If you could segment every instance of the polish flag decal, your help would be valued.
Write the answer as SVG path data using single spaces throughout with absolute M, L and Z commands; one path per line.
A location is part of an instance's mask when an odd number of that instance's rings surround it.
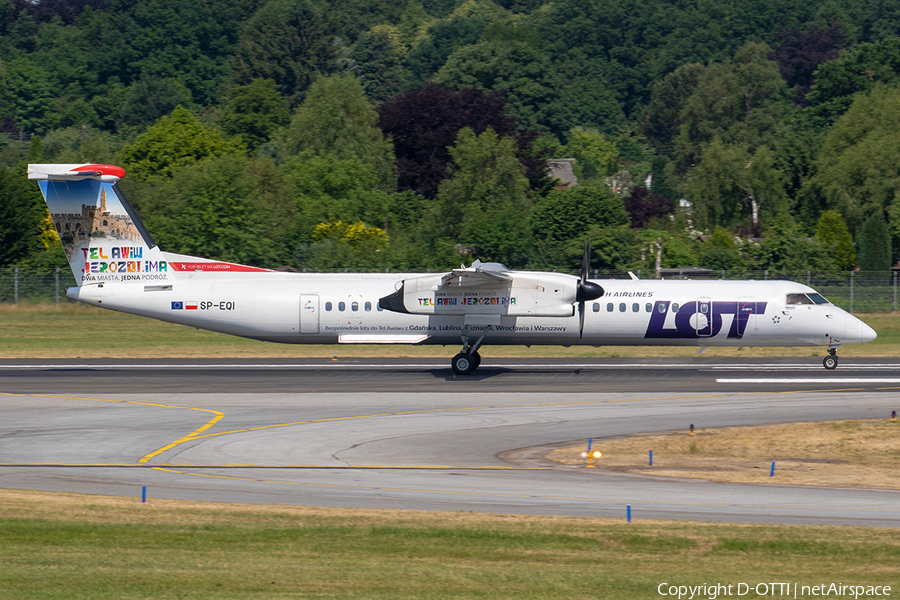
M 184 304 L 184 308 L 187 310 L 197 310 L 198 308 L 198 302 L 194 301 L 186 301 Z

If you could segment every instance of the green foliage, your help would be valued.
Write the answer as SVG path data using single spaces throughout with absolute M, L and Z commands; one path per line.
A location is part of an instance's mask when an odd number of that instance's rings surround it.
M 745 265 L 853 266 L 847 235 L 818 231 L 826 211 L 838 211 L 853 233 L 875 212 L 886 213 L 895 251 L 900 250 L 900 39 L 895 34 L 896 9 L 868 3 L 846 8 L 831 1 L 742 3 L 707 2 L 701 9 L 664 0 L 344 0 L 326 5 L 312 0 L 254 0 L 236 3 L 188 3 L 172 0 L 25 2 L 0 1 L 0 166 L 9 167 L 23 161 L 124 163 L 134 203 L 157 206 L 156 193 L 180 173 L 215 157 L 240 157 L 245 150 L 277 160 L 241 160 L 242 172 L 267 173 L 264 196 L 291 214 L 279 230 L 278 261 L 328 265 L 344 259 L 365 266 L 329 238 L 312 242 L 315 225 L 337 220 L 390 230 L 390 242 L 370 268 L 445 268 L 466 254 L 549 268 L 577 267 L 585 228 L 612 242 L 595 241 L 597 265 L 655 267 L 655 240 L 664 246 L 663 263 L 734 264 L 736 251 Z M 692 214 L 675 214 L 676 220 L 636 217 L 628 234 L 615 219 L 595 221 L 568 196 L 550 192 L 540 161 L 549 156 L 575 156 L 577 173 L 587 189 L 611 176 L 628 189 L 652 173 L 652 192 L 676 200 L 682 194 L 694 204 Z M 461 145 L 450 170 L 457 179 L 434 201 L 448 174 L 449 149 L 463 125 L 481 133 L 488 124 L 500 133 L 493 155 L 502 155 L 500 139 L 517 131 L 517 153 L 530 182 L 521 186 L 501 159 L 488 158 L 487 141 Z M 731 247 L 716 227 L 744 233 L 770 230 L 778 242 Z M 3 261 L 53 261 L 40 244 L 24 245 Z M 232 202 L 253 207 L 262 187 L 234 184 Z M 685 234 L 688 217 L 713 235 L 703 246 Z M 477 87 L 496 94 L 481 98 L 440 88 L 434 82 L 455 88 Z M 44 142 L 39 152 L 26 144 L 38 134 Z M 249 252 L 261 260 L 275 260 L 269 250 Z M 477 160 L 487 160 L 483 174 L 474 174 Z M 790 212 L 792 224 L 778 224 Z
M 683 187 L 689 199 L 693 204 L 693 212 L 699 224 L 705 227 L 732 226 L 748 222 L 758 232 L 761 225 L 778 213 L 787 209 L 788 199 L 784 191 L 782 173 L 775 167 L 773 153 L 767 147 L 762 146 L 751 152 L 746 144 L 725 144 L 718 137 L 703 148 L 698 166 L 691 172 L 690 177 Z
M 447 238 L 460 244 L 472 258 L 502 262 L 510 266 L 525 264 L 529 244 L 528 209 L 529 202 L 526 193 L 528 182 L 522 165 L 516 157 L 516 141 L 509 137 L 499 137 L 490 127 L 477 137 L 469 127 L 459 131 L 456 143 L 450 150 L 453 161 L 452 176 L 440 184 L 431 226 L 433 238 Z
M 629 219 L 622 200 L 602 184 L 588 187 L 578 187 L 552 191 L 535 203 L 530 214 L 531 227 L 537 255 L 533 260 L 534 265 L 543 268 L 564 265 L 568 268 L 579 268 L 582 256 L 576 251 L 592 230 L 603 230 L 602 237 L 607 238 L 620 228 L 629 224 Z M 603 255 L 602 243 L 599 251 L 595 248 L 596 253 Z
M 698 266 L 710 269 L 722 270 L 737 269 L 741 264 L 741 256 L 734 237 L 729 231 L 718 226 L 702 245 L 698 255 Z
M 279 90 L 295 104 L 299 101 L 318 73 L 325 71 L 331 57 L 324 29 L 324 18 L 319 7 L 309 0 L 268 0 L 245 24 L 233 58 L 233 78 L 238 85 L 248 85 L 255 79 L 270 79 L 275 82 Z
M 850 232 L 842 216 L 837 211 L 829 210 L 823 212 L 818 223 L 814 237 L 821 247 L 828 255 L 837 269 L 848 271 L 855 268 L 857 255 Z
M 858 258 L 860 270 L 878 270 L 882 271 L 890 269 L 891 263 L 891 257 L 890 234 L 882 210 L 876 210 L 864 221 L 859 234 L 859 251 Z
M 900 191 L 900 90 L 876 85 L 870 92 L 857 95 L 851 107 L 834 125 L 826 136 L 817 160 L 817 174 L 814 181 L 827 206 L 841 212 L 852 231 L 857 229 L 867 215 L 883 211 Z
M 355 158 L 369 166 L 378 177 L 377 186 L 384 191 L 395 191 L 397 186 L 393 146 L 377 126 L 378 114 L 366 98 L 360 82 L 351 75 L 342 74 L 319 79 L 312 85 L 307 96 L 279 140 L 279 151 L 286 156 L 292 156 L 305 151 L 317 154 L 328 154 L 343 160 Z
M 244 152 L 245 148 L 240 139 L 227 140 L 217 130 L 206 128 L 184 108 L 179 105 L 170 116 L 163 117 L 136 140 L 133 144 L 127 145 L 122 149 L 123 166 L 134 177 L 142 181 L 147 181 L 154 177 L 172 178 L 178 168 L 195 163 L 205 158 L 229 155 L 236 156 Z
M 591 129 L 587 130 L 581 127 L 576 127 L 568 132 L 568 142 L 563 151 L 565 155 L 577 159 L 574 167 L 576 175 L 581 179 L 597 179 L 601 180 L 614 174 L 618 171 L 619 163 L 619 151 L 615 144 L 607 140 L 597 130 Z
M 280 180 L 278 171 L 270 161 L 252 161 L 237 154 L 207 158 L 176 170 L 171 178 L 157 178 L 150 183 L 137 186 L 131 197 L 140 198 L 139 207 L 146 224 L 157 243 L 169 251 L 196 256 L 209 256 L 226 261 L 270 267 L 286 264 L 291 258 L 288 242 L 294 233 L 297 210 L 288 199 L 289 191 Z
M 727 144 L 743 144 L 752 152 L 762 145 L 773 144 L 787 100 L 787 89 L 776 64 L 767 58 L 770 49 L 763 44 L 748 42 L 735 53 L 734 62 L 712 63 L 697 75 L 697 82 L 679 114 L 680 130 L 675 142 L 675 167 L 683 175 L 700 157 L 703 147 L 717 137 Z
M 230 135 L 239 135 L 251 150 L 266 142 L 276 129 L 287 124 L 290 120 L 290 114 L 286 100 L 277 90 L 274 81 L 270 79 L 255 79 L 245 86 L 239 86 L 229 90 L 229 99 L 223 109 L 221 120 L 223 130 Z
M 8 265 L 22 260 L 45 249 L 41 242 L 42 222 L 48 214 L 44 201 L 37 185 L 27 179 L 24 163 L 14 170 L 0 169 L 0 265 Z
M 457 89 L 465 87 L 477 87 L 486 91 L 499 90 L 505 91 L 510 111 L 524 129 L 536 128 L 553 129 L 548 109 L 559 100 L 559 91 L 563 82 L 557 78 L 549 58 L 544 53 L 530 45 L 520 42 L 507 43 L 491 42 L 482 42 L 474 45 L 461 48 L 452 54 L 434 79 L 436 83 Z

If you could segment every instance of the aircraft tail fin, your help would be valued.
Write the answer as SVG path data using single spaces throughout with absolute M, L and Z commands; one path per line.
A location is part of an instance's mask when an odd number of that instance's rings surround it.
M 125 282 L 139 282 L 147 279 L 146 275 L 166 273 L 168 268 L 164 257 L 117 183 L 125 174 L 125 170 L 117 166 L 94 164 L 29 164 L 28 178 L 38 181 L 67 258 L 79 287 L 86 283 Z

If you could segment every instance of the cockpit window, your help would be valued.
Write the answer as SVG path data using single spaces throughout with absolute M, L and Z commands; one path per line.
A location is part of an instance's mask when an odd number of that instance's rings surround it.
M 806 294 L 798 293 L 793 293 L 791 294 L 787 294 L 786 301 L 786 305 L 796 305 L 813 304 L 813 302 Z
M 824 297 L 817 293 L 811 293 L 807 294 L 799 293 L 786 294 L 786 305 L 800 305 L 823 304 L 830 304 Z

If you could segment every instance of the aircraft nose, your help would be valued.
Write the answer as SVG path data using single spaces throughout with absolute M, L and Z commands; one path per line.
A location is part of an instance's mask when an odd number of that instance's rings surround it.
M 877 337 L 877 334 L 873 328 L 864 323 L 860 322 L 860 342 L 863 343 L 874 341 Z

